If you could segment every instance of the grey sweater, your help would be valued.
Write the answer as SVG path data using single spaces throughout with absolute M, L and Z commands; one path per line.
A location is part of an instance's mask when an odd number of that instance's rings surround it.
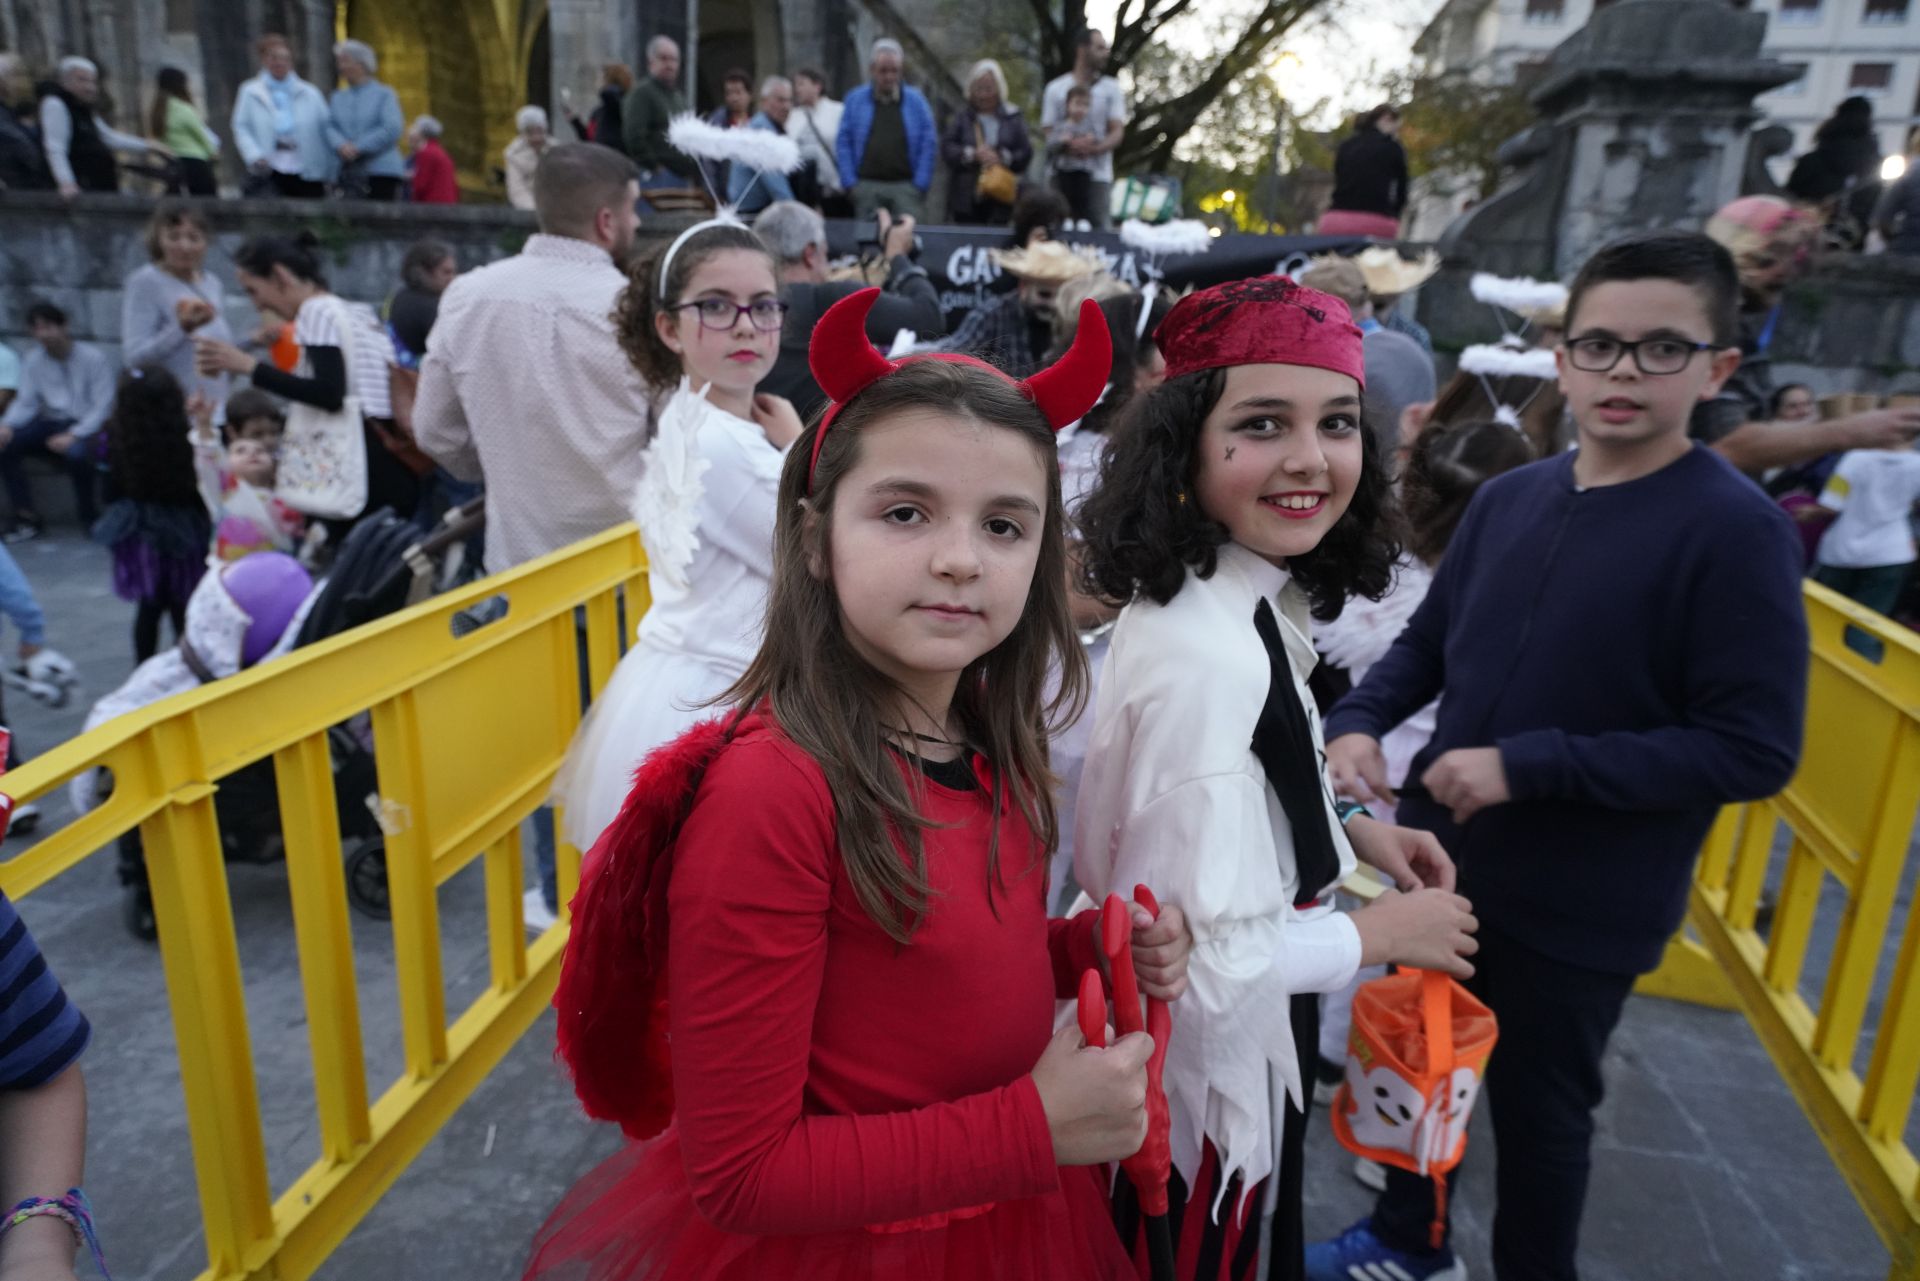
M 192 286 L 152 263 L 133 272 L 124 285 L 121 328 L 122 362 L 129 367 L 150 363 L 162 365 L 172 374 L 189 397 L 197 390 L 223 408 L 230 380 L 223 374 L 203 378 L 196 373 L 193 346 L 189 336 L 180 326 L 175 305 L 186 298 L 205 301 L 215 308 L 215 319 L 194 332 L 232 343 L 233 336 L 225 318 L 221 283 L 205 271 Z

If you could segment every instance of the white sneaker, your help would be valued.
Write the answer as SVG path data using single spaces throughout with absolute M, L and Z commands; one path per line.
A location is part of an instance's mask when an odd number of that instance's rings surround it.
M 527 929 L 538 934 L 543 934 L 558 922 L 557 914 L 546 906 L 542 890 L 537 886 L 526 891 L 523 897 L 523 919 Z
M 1352 1172 L 1355 1179 L 1363 1186 L 1377 1193 L 1382 1193 L 1386 1190 L 1387 1180 L 1386 1168 L 1380 1163 L 1364 1157 L 1357 1157 Z
M 13 811 L 6 835 L 25 836 L 30 834 L 38 827 L 41 817 L 41 812 L 38 806 L 30 803 L 17 806 Z

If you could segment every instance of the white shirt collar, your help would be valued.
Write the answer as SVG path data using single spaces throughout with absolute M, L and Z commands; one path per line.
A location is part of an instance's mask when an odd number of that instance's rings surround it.
M 1258 595 L 1275 599 L 1291 580 L 1290 571 L 1284 567 L 1275 565 L 1264 557 L 1235 542 L 1230 541 L 1220 547 L 1218 557 L 1222 569 L 1234 572 L 1247 581 Z

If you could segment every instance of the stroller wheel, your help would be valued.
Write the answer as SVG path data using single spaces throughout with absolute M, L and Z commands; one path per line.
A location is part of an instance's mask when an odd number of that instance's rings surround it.
M 124 888 L 122 905 L 123 919 L 130 933 L 142 941 L 151 942 L 157 940 L 157 926 L 154 914 L 151 892 L 143 879 L 142 883 L 129 885 Z
M 346 881 L 347 895 L 352 906 L 366 916 L 378 920 L 387 920 L 391 915 L 384 842 L 380 837 L 374 837 L 362 842 L 348 859 Z

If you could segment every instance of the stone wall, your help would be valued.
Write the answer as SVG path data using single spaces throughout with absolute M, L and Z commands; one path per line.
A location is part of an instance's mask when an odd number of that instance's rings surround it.
M 322 241 L 324 263 L 333 289 L 344 297 L 378 303 L 398 285 L 400 260 L 409 245 L 422 238 L 441 239 L 454 247 L 463 271 L 516 251 L 534 229 L 533 215 L 501 207 L 436 207 L 332 201 L 230 200 L 203 204 L 216 229 L 207 267 L 225 283 L 230 323 L 237 335 L 251 334 L 256 318 L 233 273 L 232 254 L 245 239 L 260 234 L 292 234 L 311 227 Z M 101 345 L 117 357 L 122 283 L 149 259 L 143 241 L 155 201 L 139 196 L 83 196 L 68 204 L 52 193 L 9 193 L 0 199 L 0 337 L 23 351 L 27 345 L 23 312 L 31 299 L 48 298 L 68 313 L 77 338 Z
M 1798 382 L 1810 385 L 1817 395 L 1851 391 L 1879 395 L 1920 392 L 1920 256 L 1836 254 L 1820 258 L 1811 277 L 1790 287 L 1771 351 L 1776 383 Z
M 501 206 L 422 206 L 336 201 L 230 200 L 204 203 L 216 230 L 207 266 L 226 285 L 230 325 L 242 337 L 252 332 L 256 318 L 233 273 L 232 254 L 245 239 L 259 234 L 293 234 L 305 227 L 318 234 L 331 287 L 341 296 L 377 304 L 398 286 L 401 259 L 409 245 L 423 238 L 440 239 L 453 247 L 463 271 L 516 252 L 535 228 L 534 215 Z M 0 197 L 0 338 L 22 351 L 29 345 L 23 313 L 32 299 L 47 298 L 69 313 L 77 338 L 100 345 L 118 358 L 122 282 L 148 260 L 143 238 L 155 201 L 136 196 L 81 196 L 69 205 L 51 193 L 9 193 Z M 650 220 L 645 235 L 676 234 L 684 220 Z

